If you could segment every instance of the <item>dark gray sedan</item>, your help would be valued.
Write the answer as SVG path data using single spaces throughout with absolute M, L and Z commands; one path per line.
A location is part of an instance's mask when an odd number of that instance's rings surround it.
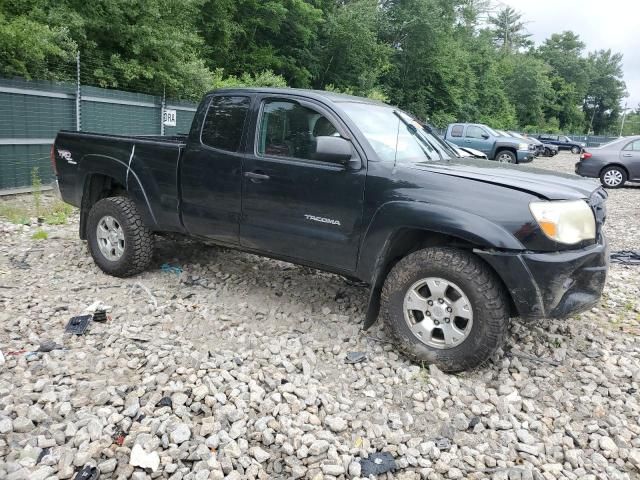
M 640 135 L 618 139 L 606 144 L 585 151 L 580 155 L 580 160 L 575 166 L 575 172 L 579 175 L 586 177 L 599 178 L 604 187 L 611 188 L 617 188 L 622 186 L 628 181 L 640 181 Z

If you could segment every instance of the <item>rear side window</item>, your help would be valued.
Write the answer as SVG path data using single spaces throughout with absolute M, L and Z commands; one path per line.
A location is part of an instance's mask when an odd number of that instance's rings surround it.
M 451 136 L 454 137 L 462 137 L 464 128 L 463 125 L 454 125 L 451 130 Z
M 636 140 L 628 144 L 624 147 L 624 150 L 631 151 L 640 151 L 640 140 Z
M 236 152 L 239 148 L 246 118 L 249 108 L 250 100 L 248 97 L 232 96 L 220 96 L 213 98 L 207 112 L 204 123 L 201 135 L 201 139 L 204 144 L 211 147 L 232 152 Z

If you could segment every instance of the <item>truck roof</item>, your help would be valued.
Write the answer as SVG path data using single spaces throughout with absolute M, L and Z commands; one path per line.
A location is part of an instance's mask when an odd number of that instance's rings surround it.
M 335 92 L 321 90 L 290 88 L 251 87 L 253 88 L 242 87 L 244 88 L 225 88 L 217 89 L 207 92 L 207 96 L 214 93 L 243 94 L 249 93 L 254 94 L 258 93 L 277 94 L 286 94 L 299 96 L 319 100 L 329 100 L 336 103 L 346 102 L 359 103 L 363 103 L 375 105 L 388 105 L 379 101 L 363 97 Z

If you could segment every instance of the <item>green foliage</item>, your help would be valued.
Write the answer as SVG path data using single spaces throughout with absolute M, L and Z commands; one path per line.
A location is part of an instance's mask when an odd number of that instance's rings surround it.
M 451 121 L 478 121 L 499 128 L 606 133 L 618 131 L 621 126 L 621 101 L 625 94 L 621 55 L 610 51 L 586 52 L 584 43 L 571 30 L 553 34 L 537 48 L 532 44 L 523 15 L 509 6 L 492 14 L 490 0 L 181 0 L 103 0 L 88 3 L 77 0 L 0 0 L 0 76 L 19 76 L 36 79 L 75 80 L 75 56 L 81 54 L 81 80 L 83 84 L 196 100 L 213 88 L 248 86 L 285 86 L 327 89 L 388 101 L 440 127 Z M 631 113 L 625 132 L 639 129 L 637 113 Z
M 22 208 L 13 205 L 2 203 L 0 206 L 0 218 L 5 219 L 11 223 L 19 225 L 30 225 L 30 217 L 28 213 Z
M 30 237 L 35 240 L 44 240 L 48 239 L 48 234 L 46 231 L 39 229 Z
M 48 209 L 44 216 L 44 223 L 51 225 L 61 225 L 66 224 L 68 220 L 68 216 L 74 211 L 72 206 L 61 201 L 57 201 Z

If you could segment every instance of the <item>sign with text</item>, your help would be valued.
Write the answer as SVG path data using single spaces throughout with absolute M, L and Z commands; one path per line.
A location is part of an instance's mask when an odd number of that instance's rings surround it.
M 163 116 L 162 121 L 164 126 L 171 126 L 175 127 L 176 125 L 176 110 L 164 110 L 163 112 Z

